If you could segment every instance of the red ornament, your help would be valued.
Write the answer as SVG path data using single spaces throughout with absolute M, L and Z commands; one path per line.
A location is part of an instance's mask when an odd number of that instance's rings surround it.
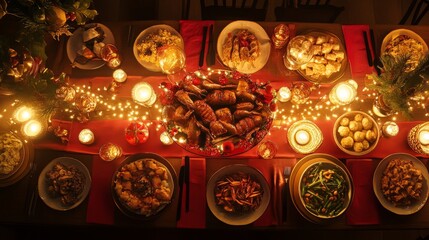
M 136 121 L 132 121 L 129 125 L 125 130 L 125 137 L 128 143 L 132 145 L 136 145 L 140 143 L 144 143 L 148 140 L 149 136 L 149 131 L 147 126 L 141 122 Z
M 223 150 L 225 153 L 229 153 L 233 151 L 235 148 L 234 143 L 230 141 L 227 141 L 223 142 L 222 146 Z

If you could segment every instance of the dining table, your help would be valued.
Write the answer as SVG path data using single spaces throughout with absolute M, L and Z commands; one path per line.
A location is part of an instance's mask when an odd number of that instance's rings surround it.
M 336 83 L 315 84 L 307 80 L 300 74 L 285 67 L 283 59 L 286 48 L 277 49 L 271 45 L 267 62 L 259 71 L 249 74 L 249 78 L 269 82 L 276 91 L 285 86 L 291 88 L 298 83 L 311 90 L 304 104 L 276 101 L 275 116 L 271 127 L 262 141 L 274 142 L 278 151 L 272 159 L 262 159 L 257 152 L 259 144 L 242 153 L 231 156 L 203 156 L 186 150 L 178 144 L 163 144 L 159 138 L 164 129 L 161 118 L 161 105 L 158 101 L 150 107 L 142 108 L 142 121 L 148 125 L 149 136 L 146 142 L 132 145 L 126 141 L 124 131 L 131 122 L 125 117 L 94 118 L 84 122 L 60 116 L 50 118 L 50 125 L 68 130 L 66 142 L 51 134 L 26 142 L 28 150 L 28 163 L 21 178 L 12 184 L 0 188 L 0 224 L 8 226 L 25 225 L 38 225 L 74 227 L 79 226 L 90 227 L 94 226 L 123 227 L 138 229 L 220 229 L 240 229 L 246 231 L 265 229 L 280 230 L 354 230 L 429 229 L 429 207 L 426 203 L 418 212 L 408 215 L 398 215 L 387 210 L 378 201 L 373 191 L 372 178 L 378 163 L 390 154 L 405 153 L 418 158 L 427 167 L 429 155 L 415 152 L 408 144 L 407 135 L 414 126 L 427 121 L 427 109 L 416 110 L 412 120 L 407 119 L 398 114 L 385 117 L 372 116 L 380 126 L 387 121 L 395 121 L 399 127 L 399 135 L 392 137 L 381 136 L 374 150 L 367 154 L 359 156 L 346 154 L 336 145 L 333 134 L 334 123 L 339 116 L 348 111 L 372 112 L 374 97 L 365 87 L 369 82 L 368 76 L 376 71 L 375 66 L 369 66 L 362 32 L 373 30 L 375 43 L 370 49 L 374 58 L 378 57 L 383 39 L 388 33 L 396 29 L 409 29 L 421 36 L 425 41 L 429 40 L 429 26 L 371 25 L 348 25 L 324 23 L 257 22 L 271 39 L 275 27 L 282 23 L 289 27 L 291 38 L 302 33 L 316 31 L 331 33 L 338 37 L 346 50 L 347 64 L 339 81 L 353 79 L 358 85 L 358 99 L 348 105 L 334 108 L 326 106 L 327 96 Z M 187 72 L 206 70 L 228 69 L 221 61 L 216 50 L 217 40 L 222 31 L 231 21 L 174 20 L 168 21 L 148 21 L 101 22 L 112 31 L 121 59 L 120 68 L 126 72 L 127 80 L 119 85 L 113 94 L 118 99 L 131 99 L 131 90 L 134 85 L 142 81 L 149 83 L 158 93 L 160 85 L 171 77 L 164 73 L 151 71 L 140 65 L 133 53 L 134 41 L 141 32 L 151 26 L 162 24 L 168 25 L 178 31 L 183 39 Z M 285 167 L 293 168 L 300 160 L 312 154 L 328 154 L 340 160 L 347 168 L 352 176 L 354 195 L 350 206 L 346 213 L 329 223 L 320 224 L 309 221 L 298 211 L 288 195 L 286 200 L 281 192 L 285 185 L 283 173 Z M 157 215 L 149 219 L 135 219 L 123 213 L 115 204 L 111 187 L 113 174 L 121 163 L 130 156 L 144 153 L 154 153 L 163 157 L 171 164 L 176 183 L 171 203 Z M 209 179 L 219 168 L 235 164 L 246 164 L 259 170 L 267 180 L 271 197 L 266 211 L 255 221 L 244 226 L 235 226 L 226 224 L 215 217 L 207 206 L 206 187 Z M 70 157 L 78 160 L 88 168 L 91 176 L 90 193 L 78 207 L 66 211 L 53 210 L 43 202 L 38 193 L 38 178 L 45 166 L 58 157 Z M 57 73 L 65 72 L 70 78 L 71 85 L 109 94 L 107 89 L 112 82 L 113 69 L 106 66 L 89 70 L 73 67 L 67 55 L 69 36 L 61 36 L 59 41 L 49 40 L 46 50 L 48 57 L 45 65 Z M 312 120 L 321 130 L 324 139 L 313 153 L 301 153 L 294 150 L 287 139 L 288 128 L 295 122 L 304 119 Z M 214 65 L 208 66 L 206 61 L 199 67 L 199 63 L 203 28 L 212 25 L 215 52 L 217 56 Z M 109 142 L 120 145 L 123 156 L 108 162 L 102 160 L 99 153 L 101 145 Z M 189 180 L 186 184 L 190 195 L 184 193 L 180 202 L 177 182 L 181 168 L 185 163 L 185 156 L 189 158 Z M 91 129 L 95 137 L 94 143 L 90 145 L 80 144 L 78 136 L 81 129 Z M 206 37 L 205 52 L 209 51 L 209 37 Z M 2 122 L 2 129 L 13 127 Z M 176 219 L 177 211 L 181 211 L 181 219 Z M 2 97 L 1 101 L 8 102 L 10 98 Z M 284 206 L 287 210 L 287 216 L 282 214 Z

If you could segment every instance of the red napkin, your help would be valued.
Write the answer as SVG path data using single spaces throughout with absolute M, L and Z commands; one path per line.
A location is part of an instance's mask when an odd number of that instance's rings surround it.
M 118 166 L 121 161 L 118 159 L 111 162 L 106 162 L 101 159 L 98 155 L 94 155 L 93 159 L 92 170 L 92 181 L 91 188 L 87 210 L 87 222 L 90 223 L 110 225 L 114 224 L 114 210 L 115 206 L 113 201 L 111 189 L 111 184 L 113 175 Z
M 177 223 L 177 228 L 205 228 L 206 226 L 206 162 L 205 158 L 190 158 L 190 188 L 189 211 L 187 212 L 185 211 L 186 201 L 186 193 L 185 195 L 186 184 L 183 185 L 184 189 L 183 190 L 181 211 L 181 215 L 180 219 Z
M 180 20 L 180 32 L 185 44 L 186 62 L 187 71 L 192 72 L 198 69 L 199 57 L 201 49 L 202 44 L 203 32 L 203 27 L 206 26 L 208 27 L 215 22 L 211 20 L 202 21 L 186 20 Z M 205 48 L 205 57 L 208 52 L 209 34 L 208 30 L 207 32 Z M 204 65 L 201 67 L 207 67 L 204 56 Z
M 369 159 L 346 159 L 346 165 L 352 176 L 354 188 L 354 196 L 349 209 L 346 214 L 347 224 L 354 225 L 364 225 L 379 224 L 380 222 L 379 210 L 378 206 L 378 201 L 373 191 L 373 187 L 372 180 L 374 171 L 377 165 L 373 160 Z
M 374 68 L 369 66 L 368 63 L 363 35 L 363 31 L 367 32 L 368 39 L 370 39 L 370 33 L 368 25 L 342 25 L 343 34 L 346 46 L 347 54 L 351 67 L 351 71 L 352 75 L 355 80 L 365 79 L 366 74 L 371 74 L 374 70 Z M 371 47 L 371 40 L 369 43 L 371 50 L 372 56 L 374 56 L 373 51 Z M 364 82 L 360 83 L 360 85 L 363 86 Z
M 273 175 L 274 173 L 274 169 L 273 164 L 269 164 L 268 162 L 273 160 L 269 160 L 267 161 L 264 159 L 249 159 L 248 164 L 249 165 L 256 168 L 263 174 L 267 181 L 270 187 L 271 191 L 270 190 L 271 195 L 273 195 L 274 189 L 273 183 L 274 183 Z M 269 226 L 276 225 L 278 224 L 278 220 L 276 217 L 277 214 L 274 211 L 273 205 L 274 197 L 271 197 L 270 202 L 266 210 L 260 218 L 255 221 L 252 225 L 255 226 Z

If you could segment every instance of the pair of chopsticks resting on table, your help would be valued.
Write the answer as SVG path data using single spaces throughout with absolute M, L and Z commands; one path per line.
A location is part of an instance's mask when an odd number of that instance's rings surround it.
M 185 156 L 185 162 L 184 166 L 181 166 L 179 174 L 179 195 L 177 211 L 176 216 L 176 221 L 180 220 L 181 216 L 183 189 L 183 184 L 187 185 L 186 186 L 186 190 L 185 195 L 186 193 L 185 212 L 189 212 L 190 189 L 190 161 L 190 160 L 189 156 Z
M 204 65 L 205 45 L 206 45 L 207 31 L 209 32 L 209 40 L 208 53 L 206 57 L 206 64 L 207 66 L 211 66 L 214 65 L 214 59 L 215 55 L 213 43 L 213 25 L 212 23 L 209 27 L 205 26 L 203 28 L 203 36 L 202 40 L 200 53 L 199 60 L 199 67 L 201 67 Z
M 367 31 L 362 31 L 363 36 L 364 40 L 367 58 L 368 64 L 370 66 L 374 66 L 378 74 L 380 74 L 380 69 L 379 67 L 381 64 L 379 57 L 377 57 L 376 49 L 375 40 L 373 29 L 370 29 L 370 41 L 368 40 L 368 35 Z M 370 47 L 369 42 L 370 42 L 372 47 Z M 373 50 L 373 54 L 372 55 L 371 49 Z

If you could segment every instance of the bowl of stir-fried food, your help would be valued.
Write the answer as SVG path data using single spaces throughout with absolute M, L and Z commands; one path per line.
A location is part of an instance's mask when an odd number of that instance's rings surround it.
M 351 176 L 344 164 L 336 158 L 327 154 L 313 154 L 305 157 L 298 162 L 292 171 L 290 179 L 290 186 L 291 196 L 294 204 L 303 217 L 312 222 L 319 223 L 325 223 L 337 219 L 347 211 L 353 197 L 352 180 Z
M 168 161 L 159 155 L 152 153 L 141 153 L 129 157 L 123 161 L 113 176 L 112 185 L 112 191 L 114 202 L 121 212 L 132 218 L 140 220 L 147 220 L 157 215 L 168 206 L 169 206 L 173 199 L 175 186 L 175 181 L 176 175 L 174 169 Z
M 421 209 L 426 203 L 428 196 L 428 183 L 429 175 L 426 166 L 418 159 L 411 155 L 404 153 L 396 153 L 388 156 L 381 161 L 374 172 L 373 181 L 373 187 L 375 194 L 382 205 L 388 210 L 399 215 L 407 215 L 415 213 Z
M 257 220 L 265 211 L 268 206 L 270 199 L 270 189 L 267 181 L 260 171 L 250 166 L 243 164 L 235 164 L 223 167 L 217 171 L 211 176 L 207 185 L 206 195 L 208 207 L 216 218 L 225 223 L 231 225 L 247 225 Z
M 64 211 L 72 209 L 80 205 L 88 195 L 91 184 L 91 177 L 89 171 L 85 165 L 75 158 L 65 157 L 60 157 L 51 161 L 40 173 L 38 181 L 38 189 L 41 199 L 50 207 L 55 210 Z

